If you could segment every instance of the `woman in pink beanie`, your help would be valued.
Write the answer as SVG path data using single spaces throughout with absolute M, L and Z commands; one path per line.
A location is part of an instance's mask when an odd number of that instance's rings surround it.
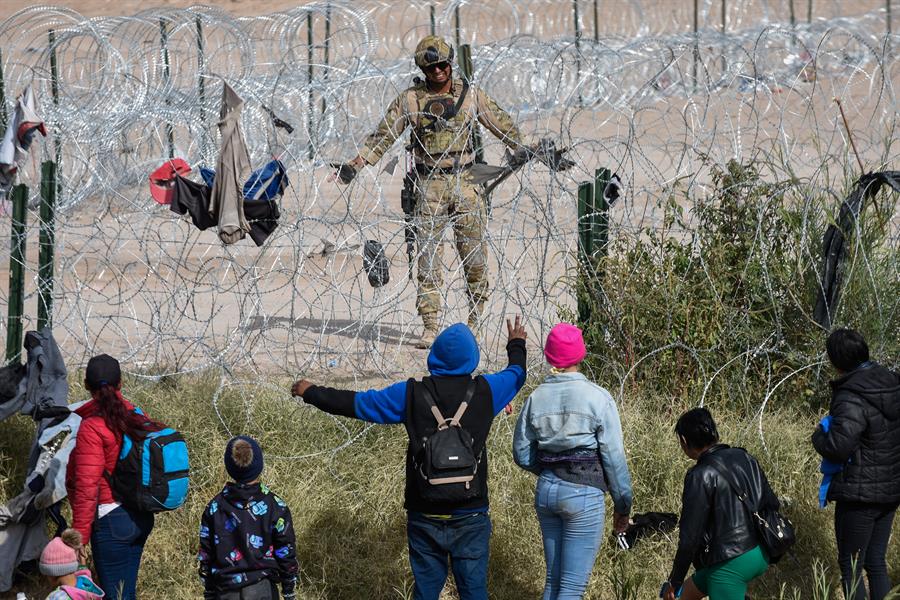
M 535 505 L 542 533 L 546 567 L 544 600 L 580 599 L 583 595 L 601 542 L 604 523 L 606 491 L 611 494 L 615 509 L 614 530 L 619 534 L 627 528 L 632 502 L 631 478 L 625 458 L 620 421 L 616 405 L 608 391 L 588 380 L 577 368 L 587 354 L 581 330 L 567 322 L 554 326 L 547 338 L 544 354 L 553 371 L 525 402 L 516 425 L 513 444 L 514 459 L 519 466 L 538 475 Z

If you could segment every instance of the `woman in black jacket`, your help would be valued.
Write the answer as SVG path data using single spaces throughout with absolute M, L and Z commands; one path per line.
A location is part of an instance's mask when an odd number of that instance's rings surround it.
M 763 509 L 778 509 L 779 503 L 757 461 L 745 450 L 720 443 L 715 423 L 707 408 L 697 408 L 686 412 L 679 418 L 675 430 L 684 453 L 698 462 L 685 475 L 679 531 L 679 545 L 668 580 L 663 587 L 662 594 L 666 600 L 674 600 L 680 588 L 682 600 L 696 600 L 708 596 L 713 600 L 744 600 L 749 582 L 766 571 L 769 565 L 768 558 L 758 542 L 755 527 L 749 511 L 722 473 L 727 473 L 755 505 Z M 691 562 L 696 567 L 692 577 L 684 581 Z
M 832 479 L 827 492 L 827 499 L 835 502 L 835 528 L 842 582 L 847 600 L 864 600 L 868 597 L 861 576 L 862 567 L 867 573 L 870 600 L 882 600 L 892 587 L 887 573 L 886 551 L 894 516 L 900 502 L 900 376 L 870 360 L 867 344 L 860 333 L 847 329 L 838 329 L 829 335 L 826 344 L 827 354 L 838 375 L 831 383 L 830 425 L 826 429 L 819 425 L 812 437 L 812 442 L 817 452 L 824 458 L 843 467 Z

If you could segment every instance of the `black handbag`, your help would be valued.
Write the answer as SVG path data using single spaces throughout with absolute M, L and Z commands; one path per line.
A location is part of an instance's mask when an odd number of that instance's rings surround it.
M 707 457 L 712 467 L 716 470 L 729 485 L 748 510 L 757 534 L 758 542 L 766 552 L 770 563 L 777 563 L 797 541 L 793 524 L 776 509 L 769 509 L 761 510 L 752 504 L 747 495 L 739 486 L 725 466 L 713 457 Z

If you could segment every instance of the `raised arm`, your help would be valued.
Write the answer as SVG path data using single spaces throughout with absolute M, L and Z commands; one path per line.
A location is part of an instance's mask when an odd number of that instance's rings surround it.
M 524 384 L 526 375 L 526 365 L 527 353 L 525 343 L 527 334 L 520 316 L 516 316 L 514 324 L 507 319 L 508 341 L 506 348 L 508 357 L 508 366 L 502 371 L 484 376 L 492 392 L 493 404 L 493 411 L 495 415 L 502 411 L 512 400 Z

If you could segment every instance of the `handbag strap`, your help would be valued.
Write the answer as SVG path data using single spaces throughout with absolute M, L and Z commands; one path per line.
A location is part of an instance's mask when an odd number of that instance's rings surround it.
M 758 516 L 758 510 L 750 501 L 747 495 L 739 485 L 725 466 L 718 458 L 712 455 L 707 455 L 706 459 L 712 468 L 725 480 L 753 516 Z

